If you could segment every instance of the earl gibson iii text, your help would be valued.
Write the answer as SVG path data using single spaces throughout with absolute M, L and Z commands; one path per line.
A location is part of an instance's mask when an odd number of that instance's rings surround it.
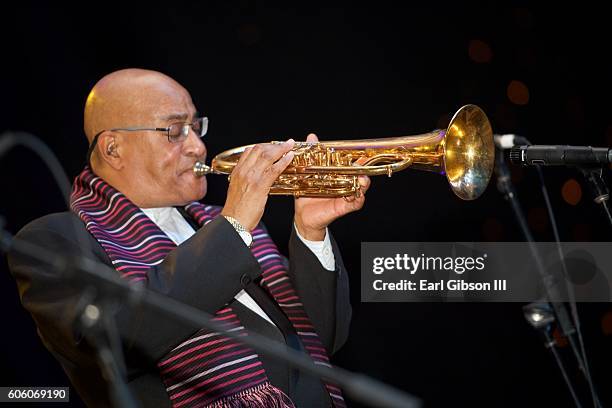
M 372 283 L 372 289 L 376 291 L 399 291 L 448 293 L 449 292 L 496 292 L 508 290 L 507 279 L 482 278 L 486 265 L 488 255 L 486 253 L 479 256 L 427 256 L 422 253 L 416 256 L 397 253 L 392 256 L 372 258 L 371 271 L 376 276 Z M 391 273 L 396 277 L 398 273 L 405 278 L 389 280 L 383 278 Z

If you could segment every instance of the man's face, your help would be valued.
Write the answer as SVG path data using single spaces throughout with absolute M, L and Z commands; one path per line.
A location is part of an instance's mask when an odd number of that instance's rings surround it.
M 202 198 L 206 193 L 207 184 L 205 177 L 196 177 L 191 169 L 197 160 L 205 160 L 206 148 L 198 134 L 190 129 L 188 137 L 182 141 L 172 143 L 168 141 L 167 133 L 154 131 L 132 132 L 124 132 L 117 135 L 123 139 L 125 164 L 123 173 L 125 177 L 131 177 L 130 183 L 137 192 L 137 202 L 144 207 L 159 207 L 183 205 Z M 190 96 L 185 89 L 172 83 L 159 85 L 153 92 L 143 92 L 135 124 L 130 122 L 130 126 L 165 128 L 174 123 L 191 123 L 198 116 Z

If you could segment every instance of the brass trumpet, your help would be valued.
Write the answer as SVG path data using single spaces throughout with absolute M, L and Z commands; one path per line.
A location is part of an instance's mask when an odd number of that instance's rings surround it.
M 472 200 L 480 196 L 486 188 L 491 176 L 495 153 L 491 125 L 485 113 L 476 105 L 465 105 L 455 113 L 446 130 L 437 130 L 419 135 L 372 139 L 315 142 L 296 142 L 293 149 L 295 156 L 292 162 L 271 186 L 270 194 L 293 195 L 297 197 L 340 197 L 359 194 L 358 175 L 391 175 L 395 172 L 408 168 L 445 174 L 454 193 L 463 200 Z M 230 174 L 244 151 L 253 144 L 223 151 L 213 158 L 211 167 L 197 161 L 192 171 L 198 176 L 209 174 Z

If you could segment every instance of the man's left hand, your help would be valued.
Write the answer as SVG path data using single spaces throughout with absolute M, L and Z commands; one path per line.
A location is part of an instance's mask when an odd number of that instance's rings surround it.
M 328 225 L 337 219 L 347 214 L 358 210 L 362 208 L 365 202 L 365 194 L 370 185 L 370 180 L 368 176 L 359 176 L 358 180 L 361 187 L 357 196 L 342 197 L 336 198 L 309 198 L 303 197 L 295 199 L 295 223 L 299 233 L 303 238 L 313 241 L 322 241 L 325 237 L 325 231 Z M 306 137 L 308 142 L 318 142 L 318 137 L 314 134 L 310 134 Z

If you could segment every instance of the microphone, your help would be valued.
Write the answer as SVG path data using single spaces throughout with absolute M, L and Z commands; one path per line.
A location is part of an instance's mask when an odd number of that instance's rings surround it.
M 516 146 L 511 148 L 509 157 L 512 164 L 520 164 L 526 166 L 532 165 L 555 166 L 563 165 L 570 166 L 603 167 L 612 162 L 612 149 L 606 148 L 596 148 L 588 146 L 546 145 L 531 145 L 529 146 Z
M 509 149 L 515 146 L 520 145 L 530 145 L 531 143 L 524 137 L 519 135 L 513 134 L 494 134 L 494 142 L 496 146 L 501 149 Z

